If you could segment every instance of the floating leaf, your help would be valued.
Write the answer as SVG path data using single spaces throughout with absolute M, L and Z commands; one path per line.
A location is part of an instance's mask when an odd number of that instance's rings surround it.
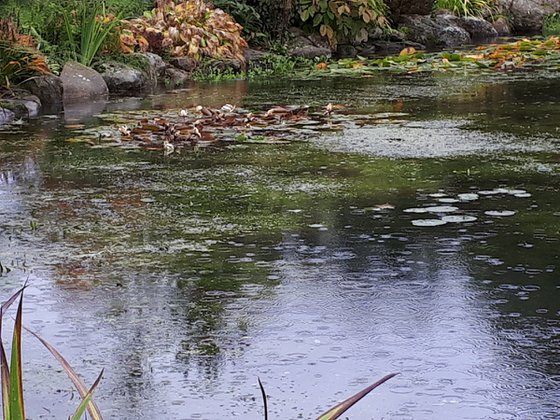
M 425 208 L 427 212 L 440 213 L 444 213 L 457 211 L 459 209 L 458 207 L 450 206 L 430 206 L 432 207 L 427 207 Z
M 463 215 L 447 215 L 449 216 L 444 216 L 440 219 L 442 220 L 449 223 L 455 223 L 470 222 L 475 221 L 478 219 L 477 218 L 473 216 Z
M 430 227 L 444 225 L 447 223 L 445 220 L 439 219 L 417 219 L 411 221 L 412 225 L 416 226 L 425 227 Z
M 478 199 L 479 199 L 479 195 L 475 193 L 461 193 L 463 194 L 458 194 L 458 196 L 459 200 L 464 201 L 474 201 Z
M 504 211 L 485 211 L 485 214 L 489 216 L 496 217 L 505 217 L 512 216 L 517 213 L 514 211 L 506 210 L 502 210 Z

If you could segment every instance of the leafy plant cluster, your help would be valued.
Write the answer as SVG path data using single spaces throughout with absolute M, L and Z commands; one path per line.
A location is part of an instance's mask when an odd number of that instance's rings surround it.
M 9 86 L 12 83 L 17 83 L 38 74 L 48 73 L 49 69 L 44 56 L 35 49 L 35 43 L 32 37 L 20 33 L 12 19 L 9 18 L 5 19 L 0 19 L 0 85 L 5 85 Z
M 171 0 L 158 0 L 156 8 L 141 17 L 127 21 L 122 21 L 122 26 L 120 38 L 123 51 L 128 52 L 138 51 L 143 52 L 150 51 L 161 54 L 168 54 L 172 56 L 185 56 L 200 61 L 203 57 L 236 59 L 244 61 L 244 50 L 248 45 L 241 35 L 242 26 L 238 24 L 226 13 L 201 0 L 186 0 L 182 2 L 175 2 Z
M 437 0 L 435 6 L 436 9 L 445 9 L 450 11 L 457 16 L 468 17 L 484 17 L 492 15 L 496 13 L 496 0 Z
M 313 27 L 318 28 L 321 35 L 327 38 L 332 47 L 342 42 L 362 42 L 367 40 L 369 36 L 369 30 L 373 27 L 387 28 L 389 24 L 386 17 L 387 13 L 387 7 L 382 0 L 300 0 L 299 5 L 299 17 L 304 22 L 309 22 Z

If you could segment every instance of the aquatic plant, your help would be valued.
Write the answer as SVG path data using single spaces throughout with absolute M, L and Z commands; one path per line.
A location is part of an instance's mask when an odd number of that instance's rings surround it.
M 93 60 L 100 50 L 104 42 L 112 31 L 119 23 L 119 19 L 111 14 L 107 14 L 104 1 L 99 3 L 82 2 L 80 10 L 75 11 L 63 10 L 64 25 L 70 46 L 75 59 L 79 61 L 86 66 L 90 66 Z M 79 46 L 76 39 L 79 35 Z
M 158 0 L 157 7 L 150 12 L 146 12 L 142 17 L 128 21 L 122 21 L 122 27 L 120 37 L 122 51 L 128 53 L 136 51 L 146 52 L 147 51 L 174 56 L 186 56 L 198 61 L 205 57 L 221 59 L 225 58 L 238 60 L 244 62 L 244 52 L 247 44 L 241 35 L 242 26 L 238 24 L 226 13 L 201 0 L 185 0 L 181 2 L 175 2 L 171 0 Z
M 310 22 L 313 27 L 318 28 L 321 36 L 325 37 L 333 47 L 342 42 L 362 42 L 367 40 L 372 27 L 388 28 L 387 11 L 387 5 L 381 0 L 299 0 L 299 17 L 304 22 Z
M 334 420 L 338 418 L 355 404 L 376 388 L 395 376 L 399 374 L 397 373 L 386 374 L 383 378 L 368 386 L 359 392 L 331 408 L 319 416 L 317 420 Z M 263 385 L 259 377 L 258 382 L 262 394 L 264 409 L 264 419 L 268 420 L 268 406 L 266 393 Z
M 79 405 L 70 420 L 80 420 L 87 409 L 93 420 L 102 420 L 101 412 L 92 400 L 92 396 L 102 377 L 103 370 L 88 390 L 72 367 L 56 349 L 45 340 L 23 326 L 23 298 L 26 285 L 24 286 L 3 303 L 0 309 L 0 371 L 2 395 L 3 420 L 25 420 L 25 400 L 23 392 L 22 353 L 22 330 L 25 329 L 37 338 L 55 357 L 76 387 L 82 399 Z M 3 317 L 11 305 L 19 299 L 12 337 L 10 363 L 8 359 L 2 338 L 2 329 Z
M 469 17 L 482 17 L 492 15 L 496 10 L 496 0 L 437 0 L 435 6 L 436 9 L 446 9 L 458 16 Z

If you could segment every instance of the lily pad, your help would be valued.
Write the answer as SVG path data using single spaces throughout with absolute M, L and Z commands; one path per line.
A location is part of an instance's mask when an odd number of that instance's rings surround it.
M 460 201 L 459 199 L 451 198 L 440 198 L 436 201 L 438 201 L 442 203 L 448 203 L 448 204 L 452 203 L 456 203 Z
M 437 198 L 446 197 L 447 195 L 448 194 L 437 192 L 439 193 L 433 193 L 429 194 L 430 197 Z
M 411 221 L 412 225 L 416 226 L 425 227 L 430 227 L 443 225 L 447 224 L 447 221 L 440 219 L 416 219 Z
M 512 216 L 517 213 L 514 211 L 506 210 L 502 210 L 504 211 L 486 211 L 485 214 L 489 216 L 498 217 L 505 217 Z
M 429 211 L 425 208 L 406 208 L 408 209 L 404 209 L 403 212 L 408 213 L 426 213 Z
M 532 194 L 526 192 L 524 193 L 512 194 L 515 196 L 513 197 L 520 198 L 528 198 L 532 196 Z
M 447 216 L 443 216 L 441 219 L 444 221 L 451 223 L 455 223 L 470 222 L 475 221 L 478 219 L 477 218 L 473 216 L 463 215 L 451 215 Z
M 459 208 L 454 206 L 433 206 L 429 207 L 424 208 L 427 212 L 440 213 L 444 213 L 453 212 L 459 210 Z
M 479 195 L 475 193 L 461 193 L 463 194 L 458 194 L 458 198 L 462 201 L 474 201 L 478 199 L 479 197 Z

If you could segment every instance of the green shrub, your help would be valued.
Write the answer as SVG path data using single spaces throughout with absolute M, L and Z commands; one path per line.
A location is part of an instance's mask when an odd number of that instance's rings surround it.
M 560 13 L 554 13 L 546 16 L 543 22 L 543 35 L 548 36 L 556 35 L 560 35 Z
M 299 16 L 303 22 L 310 22 L 312 26 L 319 29 L 320 34 L 326 38 L 332 46 L 342 43 L 362 42 L 367 40 L 369 36 L 369 30 L 373 26 L 384 27 L 388 27 L 387 14 L 387 7 L 382 0 L 300 0 L 299 5 Z

